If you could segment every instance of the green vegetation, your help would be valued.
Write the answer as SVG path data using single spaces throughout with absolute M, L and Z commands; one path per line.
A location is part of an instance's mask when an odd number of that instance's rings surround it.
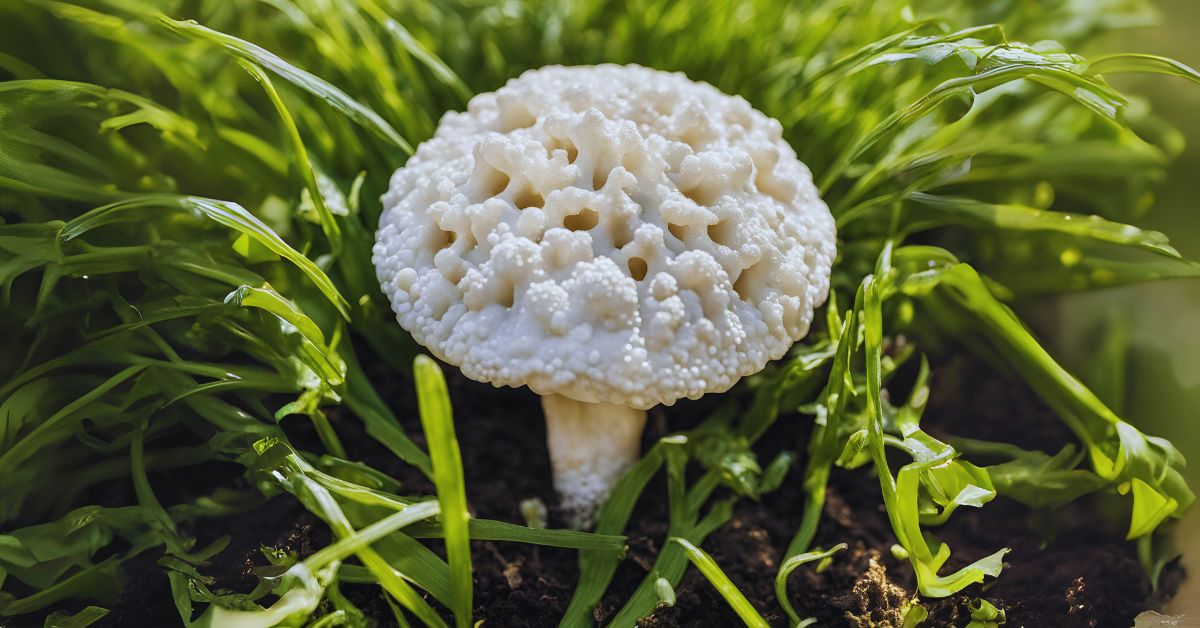
M 711 557 L 703 550 L 684 539 L 675 537 L 670 540 L 684 548 L 688 558 L 716 588 L 747 626 L 755 628 L 767 628 L 769 624 L 758 613 L 753 606 L 729 579 Z
M 1127 423 L 1056 362 L 1010 308 L 1024 297 L 1200 274 L 1200 265 L 1181 258 L 1162 234 L 1133 228 L 1182 138 L 1141 103 L 1115 91 L 1104 76 L 1143 71 L 1200 83 L 1200 74 L 1173 61 L 1144 55 L 1077 56 L 1104 30 L 1146 19 L 1140 0 L 962 3 L 841 0 L 667 3 L 644 0 L 510 3 L 286 0 L 6 1 L 0 9 L 0 147 L 0 322 L 6 330 L 0 368 L 0 618 L 47 611 L 65 599 L 94 604 L 56 625 L 86 626 L 118 596 L 129 559 L 156 548 L 182 619 L 202 625 L 362 624 L 364 615 L 339 593 L 339 582 L 375 582 L 389 594 L 398 620 L 442 625 L 435 601 L 462 627 L 473 620 L 468 538 L 507 540 L 579 549 L 581 577 L 563 625 L 586 625 L 616 572 L 634 502 L 660 470 L 668 477 L 670 542 L 612 624 L 629 627 L 669 598 L 692 560 L 748 621 L 760 619 L 698 545 L 729 519 L 737 498 L 770 499 L 793 459 L 788 455 L 761 465 L 751 447 L 780 415 L 798 408 L 815 420 L 804 463 L 805 510 L 776 589 L 801 562 L 838 559 L 811 549 L 831 472 L 873 464 L 895 536 L 916 571 L 922 596 L 945 596 L 1002 572 L 1005 548 L 947 575 L 942 570 L 952 551 L 933 534 L 959 507 L 983 508 L 999 494 L 1041 508 L 1099 491 L 1124 494 L 1129 539 L 1145 539 L 1193 501 L 1176 448 Z M 379 292 L 370 258 L 381 191 L 443 113 L 530 67 L 630 61 L 708 81 L 778 119 L 839 222 L 840 254 L 824 318 L 788 357 L 743 384 L 698 428 L 659 441 L 621 481 L 591 533 L 538 529 L 469 517 L 445 382 L 399 327 Z M 919 424 L 932 382 L 921 348 L 958 343 L 1025 379 L 1080 439 L 1054 457 L 1002 443 L 933 438 Z M 203 570 L 229 539 L 198 545 L 182 523 L 244 511 L 285 493 L 329 525 L 335 542 L 311 556 L 267 555 L 280 571 L 249 592 L 212 591 Z M 431 478 L 438 494 L 412 497 L 385 474 L 349 460 L 326 410 L 339 404 L 381 445 Z M 351 340 L 417 383 L 428 453 L 409 439 L 364 374 Z M 165 504 L 151 487 L 147 473 L 183 474 L 216 461 L 244 468 L 247 490 L 217 473 L 205 498 Z M 293 414 L 310 420 L 325 451 L 297 451 L 280 421 Z M 99 506 L 92 488 L 114 480 L 130 481 L 134 501 Z M 900 405 L 884 392 L 901 371 L 916 373 L 916 383 Z M 445 538 L 448 562 L 417 539 Z M 890 447 L 912 460 L 893 472 L 885 454 Z M 999 615 L 982 600 L 975 620 L 994 623 Z M 687 466 L 703 471 L 688 485 Z

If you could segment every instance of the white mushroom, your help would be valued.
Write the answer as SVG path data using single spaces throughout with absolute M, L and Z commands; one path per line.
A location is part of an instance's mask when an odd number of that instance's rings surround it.
M 621 474 L 636 460 L 646 408 L 725 390 L 782 355 L 807 332 L 815 309 L 826 298 L 835 250 L 835 225 L 807 170 L 781 136 L 781 124 L 751 108 L 747 102 L 685 77 L 635 66 L 550 67 L 529 71 L 495 92 L 475 96 L 464 113 L 446 113 L 435 134 L 390 181 L 373 255 L 378 277 L 401 325 L 440 359 L 459 366 L 466 376 L 498 386 L 527 386 L 542 396 L 555 483 L 564 508 L 585 525 Z

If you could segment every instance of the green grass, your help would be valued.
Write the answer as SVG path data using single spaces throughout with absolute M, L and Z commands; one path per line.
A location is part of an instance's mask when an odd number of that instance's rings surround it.
M 703 550 L 684 539 L 674 537 L 669 540 L 682 546 L 685 551 L 690 562 L 709 580 L 739 617 L 747 626 L 755 628 L 764 628 L 770 626 L 711 557 Z
M 473 608 L 472 599 L 473 583 L 468 528 L 470 517 L 467 506 L 461 457 L 455 433 L 447 389 L 440 369 L 431 358 L 419 354 L 415 360 L 413 370 L 416 383 L 421 423 L 428 440 L 433 469 L 433 477 L 438 501 L 442 506 L 441 525 L 446 541 L 446 550 L 451 571 L 451 608 L 455 616 L 455 623 L 460 628 L 470 626 Z
M 787 579 L 793 571 L 803 565 L 812 562 L 818 562 L 816 569 L 820 570 L 822 564 L 829 560 L 838 552 L 848 547 L 844 542 L 824 551 L 815 551 L 792 556 L 781 564 L 775 579 L 775 589 L 776 597 L 788 618 L 791 625 L 796 626 L 814 623 L 815 619 L 805 622 L 796 612 L 787 594 Z
M 1124 495 L 1124 526 L 1153 570 L 1150 539 L 1193 501 L 1175 446 L 1134 428 L 1056 361 L 1015 312 L 1033 296 L 1200 275 L 1158 232 L 1135 228 L 1183 139 L 1139 98 L 1117 92 L 1104 77 L 1125 72 L 1159 73 L 1185 90 L 1200 74 L 1173 61 L 1142 54 L 1088 55 L 1107 29 L 1144 24 L 1152 14 L 1141 0 L 962 3 L 840 0 L 668 3 L 645 0 L 511 3 L 287 0 L 228 2 L 212 0 L 11 0 L 0 5 L 0 322 L 8 331 L 0 374 L 0 617 L 48 613 L 66 601 L 83 611 L 51 616 L 58 625 L 86 626 L 116 602 L 133 557 L 155 550 L 183 621 L 206 623 L 361 625 L 365 618 L 340 592 L 340 583 L 375 583 L 386 592 L 398 619 L 438 625 L 444 608 L 460 627 L 473 621 L 469 539 L 531 543 L 579 550 L 580 578 L 562 625 L 587 625 L 617 571 L 633 506 L 657 473 L 667 477 L 670 542 L 612 622 L 627 626 L 652 613 L 696 558 L 714 584 L 728 581 L 696 548 L 729 519 L 739 498 L 768 499 L 800 458 L 806 504 L 776 583 L 791 622 L 803 623 L 784 598 L 789 571 L 824 554 L 811 552 L 830 475 L 867 464 L 875 468 L 891 525 L 925 596 L 943 596 L 1002 573 L 1004 548 L 949 575 L 942 571 L 952 552 L 934 533 L 958 508 L 983 508 L 1000 496 L 1045 509 L 1096 492 Z M 591 534 L 470 518 L 449 401 L 439 370 L 399 328 L 375 281 L 369 254 L 387 178 L 434 129 L 441 115 L 531 67 L 630 61 L 710 82 L 778 119 L 837 219 L 840 241 L 831 297 L 812 332 L 788 356 L 742 384 L 698 427 L 662 440 L 620 481 Z M 932 387 L 924 352 L 958 345 L 1023 378 L 1079 438 L 1052 456 L 1002 443 L 931 437 L 919 423 Z M 198 519 L 247 512 L 280 494 L 301 504 L 331 528 L 335 542 L 305 560 L 267 553 L 281 574 L 248 591 L 210 590 L 205 572 L 228 538 L 200 547 L 188 531 Z M 329 409 L 337 406 L 393 455 L 431 478 L 437 495 L 408 496 L 386 475 L 348 459 Z M 379 360 L 416 382 L 427 451 L 411 440 L 363 372 L 365 360 Z M 773 461 L 759 461 L 753 446 L 779 417 L 798 410 L 815 421 L 811 437 Z M 214 479 L 185 500 L 156 493 L 154 477 L 192 477 L 221 465 L 245 473 L 245 489 Z M 321 450 L 299 451 L 287 436 L 299 419 L 313 423 Z M 94 489 L 127 482 L 128 503 L 98 506 Z M 898 372 L 918 383 L 899 405 L 884 393 Z M 735 596 L 731 601 L 750 622 L 757 612 Z M 446 561 L 421 540 L 444 540 Z M 910 462 L 889 469 L 889 448 Z

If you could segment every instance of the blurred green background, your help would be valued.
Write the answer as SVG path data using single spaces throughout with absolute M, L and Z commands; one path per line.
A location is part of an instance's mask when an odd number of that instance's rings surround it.
M 1104 391 L 1130 421 L 1147 431 L 1171 439 L 1191 463 L 1184 473 L 1194 487 L 1200 484 L 1200 355 L 1200 281 L 1176 280 L 1077 295 L 1063 299 L 1054 310 L 1055 344 L 1062 359 L 1098 389 L 1105 388 L 1094 373 L 1108 366 L 1100 357 L 1105 338 L 1128 339 L 1123 382 Z M 1200 259 L 1200 216 L 1196 212 L 1200 190 L 1200 91 L 1182 82 L 1154 80 L 1145 76 L 1128 76 L 1117 85 L 1148 97 L 1157 112 L 1181 130 L 1188 144 L 1169 170 L 1168 179 L 1141 225 L 1166 232 L 1180 252 L 1189 259 Z M 1123 32 L 1109 48 L 1163 54 L 1200 68 L 1200 3 L 1195 0 L 1158 0 L 1160 15 L 1158 24 Z M 1200 565 L 1200 536 L 1194 532 L 1200 525 L 1200 508 L 1193 508 L 1176 527 L 1176 545 L 1183 553 L 1183 564 L 1192 575 L 1190 589 L 1181 591 L 1163 611 L 1193 617 L 1200 609 L 1196 586 Z
M 1200 280 L 1173 280 L 1071 295 L 1046 305 L 1043 330 L 1057 355 L 1131 422 L 1148 432 L 1170 439 L 1191 463 L 1184 473 L 1194 487 L 1200 484 L 1200 361 Z M 1172 166 L 1154 204 L 1139 226 L 1163 231 L 1186 258 L 1200 260 L 1200 216 L 1195 212 L 1200 196 L 1200 91 L 1181 81 L 1163 80 L 1159 77 L 1130 75 L 1114 80 L 1118 87 L 1149 99 L 1156 112 L 1182 131 L 1187 144 Z M 1104 51 L 1123 50 L 1161 54 L 1200 68 L 1200 3 L 1195 0 L 1158 0 L 1159 23 L 1119 33 L 1100 45 Z M 1200 509 L 1193 508 L 1176 527 L 1176 547 L 1184 553 L 1184 567 L 1193 574 L 1200 573 L 1200 536 L 1192 532 L 1200 526 Z M 1200 599 L 1194 589 L 1179 594 L 1163 611 L 1191 615 Z M 1124 346 L 1115 360 L 1105 352 L 1114 342 Z
M 1042 331 L 1064 361 L 1141 429 L 1171 439 L 1192 463 L 1186 471 L 1193 484 L 1200 483 L 1200 321 L 1200 281 L 1176 280 L 1076 294 L 1049 305 Z M 1153 207 L 1138 224 L 1165 232 L 1182 254 L 1190 259 L 1200 259 L 1200 217 L 1195 210 L 1200 199 L 1200 89 L 1185 82 L 1161 77 L 1128 75 L 1112 81 L 1121 89 L 1148 99 L 1157 113 L 1182 131 L 1188 144 L 1173 165 Z M 1153 53 L 1175 58 L 1194 68 L 1200 67 L 1200 3 L 1196 0 L 1158 0 L 1159 23 L 1124 31 L 1097 45 L 1100 52 L 1125 51 Z M 1103 358 L 1106 344 L 1129 340 L 1123 361 Z M 1113 369 L 1123 367 L 1125 378 Z

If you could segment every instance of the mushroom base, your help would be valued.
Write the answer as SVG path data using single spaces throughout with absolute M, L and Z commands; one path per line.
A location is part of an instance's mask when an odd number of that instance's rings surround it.
M 559 395 L 546 395 L 541 398 L 547 429 L 547 441 L 553 472 L 553 484 L 560 497 L 560 503 L 575 529 L 590 528 L 599 509 L 622 474 L 639 459 L 641 435 L 646 421 L 646 412 L 620 405 L 581 402 Z

